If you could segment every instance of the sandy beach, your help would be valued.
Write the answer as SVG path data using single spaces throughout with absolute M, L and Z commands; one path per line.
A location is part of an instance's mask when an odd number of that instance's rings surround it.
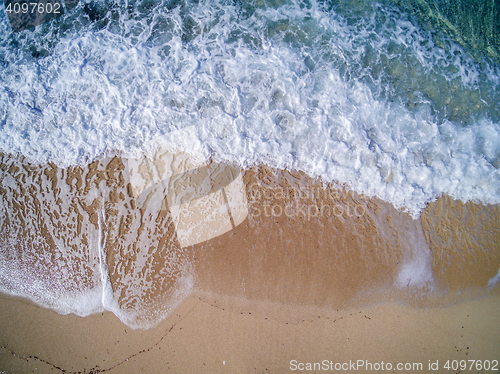
M 134 0 L 120 1 L 98 0 L 4 0 L 4 11 L 0 16 L 0 374 L 55 373 L 175 374 L 236 373 L 500 373 L 500 0 Z
M 94 254 L 91 243 L 102 242 L 111 289 L 121 311 L 138 313 L 134 321 L 162 320 L 149 329 L 131 329 L 112 313 L 104 312 L 84 317 L 61 315 L 20 298 L 2 295 L 0 305 L 0 370 L 6 373 L 48 372 L 185 373 L 208 373 L 359 372 L 458 372 L 461 360 L 480 360 L 494 369 L 494 360 L 500 360 L 500 289 L 495 277 L 500 266 L 500 207 L 470 203 L 464 204 L 445 196 L 430 204 L 417 221 L 382 201 L 363 196 L 295 172 L 262 167 L 241 171 L 248 213 L 239 224 L 229 196 L 225 201 L 233 227 L 210 239 L 183 246 L 180 223 L 166 209 L 150 210 L 133 205 L 141 199 L 128 191 L 126 161 L 118 158 L 97 160 L 87 168 L 58 169 L 53 166 L 35 166 L 3 156 L 4 171 L 20 186 L 16 200 L 3 199 L 4 206 L 9 206 L 9 220 L 4 220 L 4 233 L 17 224 L 28 240 L 41 232 L 46 244 L 37 246 L 37 256 L 49 260 L 37 264 L 45 281 L 55 278 L 62 285 L 67 275 L 69 287 L 88 287 L 98 281 L 94 273 L 99 256 Z M 72 272 L 51 276 L 58 235 L 68 242 L 86 236 L 86 246 L 73 244 L 82 256 L 64 258 L 82 266 Z M 26 248 L 18 244 L 4 263 L 18 264 Z M 65 200 L 71 208 L 64 222 L 77 222 L 72 226 L 61 226 Z M 189 291 L 177 291 L 186 277 L 193 282 Z M 103 222 L 104 236 L 95 234 L 96 222 Z M 481 372 L 480 367 L 467 368 L 468 372 Z M 55 196 L 51 201 L 44 190 Z
M 23 301 L 2 296 L 0 305 L 2 370 L 7 373 L 96 373 L 100 372 L 123 373 L 272 373 L 305 372 L 382 372 L 360 366 L 358 370 L 335 370 L 335 365 L 361 360 L 372 364 L 391 363 L 395 369 L 385 372 L 433 372 L 428 370 L 429 361 L 440 365 L 435 372 L 459 372 L 443 368 L 448 360 L 498 360 L 500 349 L 500 296 L 496 296 L 442 308 L 416 308 L 390 303 L 365 308 L 334 310 L 315 307 L 302 307 L 227 298 L 211 294 L 192 294 L 170 316 L 152 330 L 130 330 L 111 313 L 106 313 L 82 318 L 71 315 L 63 316 Z M 333 362 L 333 370 L 293 370 L 292 360 L 298 363 Z M 412 370 L 395 370 L 398 363 L 411 364 Z M 472 370 L 464 372 L 498 372 Z M 423 364 L 422 370 L 412 364 Z

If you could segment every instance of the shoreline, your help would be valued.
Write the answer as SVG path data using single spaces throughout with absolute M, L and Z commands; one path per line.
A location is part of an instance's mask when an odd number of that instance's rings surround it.
M 320 362 L 330 354 L 337 360 L 419 360 L 466 359 L 466 352 L 492 361 L 494 352 L 500 352 L 500 340 L 493 333 L 499 324 L 500 282 L 493 283 L 500 267 L 500 206 L 463 203 L 445 196 L 430 204 L 417 221 L 386 202 L 327 185 L 304 174 L 260 166 L 242 171 L 213 163 L 194 165 L 184 156 L 167 155 L 155 161 L 148 174 L 133 174 L 144 164 L 118 158 L 102 159 L 84 168 L 59 169 L 52 165 L 36 167 L 10 159 L 2 165 L 4 222 L 3 237 L 16 230 L 18 242 L 10 241 L 3 268 L 31 271 L 45 283 L 45 297 L 55 297 L 51 292 L 96 290 L 105 268 L 110 295 L 102 295 L 113 302 L 123 323 L 110 311 L 82 317 L 62 315 L 16 298 L 0 295 L 1 361 L 10 365 L 6 372 L 53 372 L 58 370 L 92 372 L 161 372 L 166 364 L 174 372 L 257 372 L 290 370 L 285 362 Z M 156 193 L 163 199 L 161 183 L 151 189 L 152 178 L 162 180 L 158 170 L 174 170 L 169 178 L 194 195 L 167 195 L 168 202 L 155 199 Z M 466 313 L 482 317 L 466 324 L 473 327 L 464 335 Z M 435 338 L 436 326 L 449 326 L 442 337 Z M 264 347 L 273 350 L 282 360 L 274 362 Z M 193 241 L 181 231 L 196 232 L 200 239 Z M 154 326 L 148 330 L 132 329 L 128 326 Z M 470 348 L 465 350 L 459 343 L 467 340 Z M 341 354 L 334 346 L 347 344 Z M 307 336 L 308 344 L 301 343 L 300 336 Z M 230 337 L 230 344 L 223 341 L 224 333 Z M 170 341 L 169 332 L 175 331 L 175 339 Z M 30 333 L 34 325 L 41 333 Z M 185 213 L 194 218 L 184 222 Z M 397 354 L 383 349 L 391 346 Z M 411 335 L 414 347 L 406 341 Z
M 221 292 L 228 295 L 324 306 L 334 302 L 353 306 L 372 291 L 375 300 L 396 297 L 416 303 L 448 302 L 484 296 L 497 287 L 500 264 L 500 205 L 484 205 L 471 202 L 466 203 L 444 196 L 429 204 L 417 220 L 394 208 L 391 204 L 322 182 L 303 173 L 260 166 L 244 170 L 229 165 L 209 163 L 196 166 L 185 154 L 173 155 L 167 152 L 145 166 L 143 161 L 117 158 L 103 158 L 85 167 L 60 169 L 52 165 L 32 165 L 8 156 L 2 157 L 3 235 L 8 253 L 5 264 L 29 271 L 33 260 L 48 280 L 47 288 L 58 287 L 68 291 L 96 292 L 99 287 L 112 289 L 114 307 L 141 308 L 138 298 L 148 298 L 142 310 L 152 312 L 151 305 L 169 301 L 175 304 L 194 287 L 207 292 Z M 302 284 L 316 282 L 317 288 L 294 293 L 309 295 L 298 300 L 289 287 L 298 281 Z M 175 183 L 184 190 L 197 192 L 184 202 L 175 203 Z M 146 293 L 131 295 L 128 289 L 140 285 Z M 55 269 L 62 274 L 54 278 L 52 265 L 57 257 L 60 264 Z M 154 187 L 155 180 L 170 179 L 166 186 Z M 306 272 L 308 266 L 314 270 L 308 277 L 293 272 Z M 14 232 L 18 237 L 18 244 L 7 238 Z M 172 177 L 165 165 L 177 170 Z M 273 287 L 280 290 L 279 294 L 269 292 Z M 187 213 L 190 220 L 181 222 Z M 167 195 L 173 187 L 174 196 Z M 151 281 L 143 285 L 144 277 Z

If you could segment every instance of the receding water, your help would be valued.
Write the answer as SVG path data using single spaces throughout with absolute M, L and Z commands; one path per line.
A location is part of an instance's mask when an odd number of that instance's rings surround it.
M 496 204 L 500 202 L 500 121 L 499 8 L 495 2 L 467 1 L 448 2 L 402 1 L 223 1 L 146 0 L 142 1 L 80 1 L 76 7 L 60 17 L 32 29 L 12 33 L 5 10 L 0 11 L 0 152 L 22 158 L 24 166 L 4 166 L 1 186 L 14 201 L 26 188 L 33 196 L 29 210 L 35 217 L 44 204 L 55 204 L 62 218 L 66 208 L 95 220 L 77 228 L 79 234 L 72 239 L 60 237 L 62 245 L 91 245 L 92 251 L 79 254 L 73 270 L 65 268 L 76 252 L 69 251 L 60 266 L 64 274 L 92 274 L 83 288 L 101 293 L 108 283 L 97 275 L 110 274 L 104 267 L 103 243 L 110 238 L 105 226 L 107 210 L 96 205 L 92 209 L 102 215 L 93 216 L 80 204 L 72 208 L 57 199 L 63 190 L 52 191 L 48 173 L 39 184 L 29 172 L 28 161 L 41 170 L 54 170 L 57 180 L 70 189 L 65 172 L 80 175 L 94 160 L 119 154 L 125 159 L 153 157 L 160 148 L 175 154 L 187 153 L 196 159 L 232 163 L 236 168 L 264 164 L 281 169 L 298 170 L 338 186 L 345 185 L 357 192 L 382 199 L 418 218 L 428 202 L 444 194 L 461 200 Z M 181 254 L 165 266 L 170 280 L 182 284 L 177 290 L 189 290 L 189 262 Z M 15 208 L 4 202 L 1 219 L 6 228 Z M 16 251 L 24 245 L 14 242 L 4 229 L 2 245 Z M 84 177 L 98 187 L 104 169 Z M 3 288 L 22 289 L 24 280 L 20 278 Z M 68 284 L 61 277 L 60 292 L 47 297 L 60 298 Z M 131 248 L 129 243 L 114 243 L 112 248 Z M 175 244 L 169 239 L 162 239 L 166 250 Z M 23 264 L 48 261 L 29 257 Z M 88 229 L 93 234 L 81 240 L 80 233 Z M 94 309 L 111 301 L 102 299 Z M 124 287 L 121 300 L 129 300 Z M 176 300 L 182 292 L 168 296 Z

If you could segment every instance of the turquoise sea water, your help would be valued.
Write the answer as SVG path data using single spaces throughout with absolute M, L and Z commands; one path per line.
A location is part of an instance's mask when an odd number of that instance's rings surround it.
M 491 203 L 499 202 L 500 130 L 498 43 L 498 6 L 494 3 L 439 2 L 305 1 L 172 1 L 82 2 L 64 16 L 30 30 L 11 33 L 5 12 L 1 15 L 0 68 L 0 151 L 21 154 L 36 162 L 52 161 L 62 166 L 86 163 L 102 154 L 120 151 L 130 155 L 148 151 L 144 144 L 184 127 L 195 126 L 202 152 L 218 159 L 236 162 L 244 166 L 260 163 L 303 170 L 331 181 L 349 185 L 357 191 L 378 196 L 417 215 L 428 201 L 443 193 L 465 200 L 474 199 Z M 191 140 L 171 147 L 193 152 Z M 466 11 L 470 6 L 480 13 Z
M 441 38 L 449 38 L 458 43 L 479 62 L 485 57 L 491 58 L 498 63 L 500 59 L 500 6 L 498 1 L 460 0 L 453 1 L 445 0 L 434 1 L 414 0 L 409 1 L 393 0 L 393 2 L 415 17 L 416 21 L 424 28 L 433 31 L 435 35 L 435 40 L 438 45 L 442 44 Z

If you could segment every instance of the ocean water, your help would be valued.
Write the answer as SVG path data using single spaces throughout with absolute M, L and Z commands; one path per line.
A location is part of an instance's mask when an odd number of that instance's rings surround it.
M 457 2 L 460 12 L 443 2 L 357 1 L 310 1 L 288 0 L 223 1 L 146 0 L 142 1 L 82 1 L 64 16 L 29 30 L 12 33 L 5 10 L 0 10 L 0 151 L 53 170 L 55 180 L 84 180 L 86 186 L 101 185 L 100 170 L 83 173 L 80 168 L 104 156 L 120 155 L 125 158 L 153 157 L 159 148 L 245 167 L 263 164 L 280 169 L 299 170 L 330 183 L 381 199 L 418 218 L 427 203 L 444 194 L 460 200 L 494 204 L 500 203 L 500 68 L 498 56 L 498 6 L 479 5 L 483 19 L 468 15 L 466 1 Z M 102 243 L 117 232 L 111 222 L 122 225 L 114 211 L 124 213 L 130 205 L 103 209 L 94 206 L 97 215 L 88 214 L 89 196 L 74 197 L 88 202 L 85 206 L 70 201 L 76 190 L 50 183 L 50 172 L 40 172 L 48 178 L 39 184 L 26 168 L 27 177 L 3 177 L 2 185 L 10 200 L 16 200 L 15 188 L 27 183 L 35 186 L 29 215 L 33 223 L 18 221 L 27 227 L 16 232 L 2 230 L 2 245 L 20 251 L 29 247 L 33 253 L 11 268 L 12 253 L 3 257 L 3 291 L 28 296 L 59 311 L 84 315 L 107 307 L 133 326 L 135 319 L 122 310 L 138 309 L 139 295 L 124 287 L 127 282 L 104 265 L 115 260 L 103 258 Z M 78 236 L 64 237 L 53 224 L 54 236 L 60 236 L 60 242 L 39 245 L 68 247 L 60 256 L 60 279 L 54 283 L 44 284 L 50 273 L 46 268 L 54 258 L 39 259 L 36 254 L 36 242 L 8 239 L 28 234 L 40 209 L 64 218 L 64 209 L 96 219 L 77 226 Z M 193 287 L 187 256 L 179 247 L 179 255 L 166 264 L 165 277 L 172 281 L 157 284 L 160 290 L 176 282 L 180 285 L 168 297 L 172 305 Z M 135 289 L 140 289 L 145 267 L 155 267 L 137 253 L 127 261 L 144 261 L 131 276 Z M 155 219 L 141 215 L 138 219 L 148 221 L 144 241 L 153 241 L 168 234 L 155 232 Z M 2 202 L 2 222 L 21 220 L 15 206 Z M 37 284 L 27 286 L 29 277 L 38 272 L 28 268 L 36 262 L 46 270 Z M 3 174 L 16 174 L 23 166 L 9 160 Z M 85 286 L 65 282 L 76 274 L 85 274 Z M 133 246 L 124 239 L 111 246 L 117 253 Z M 62 203 L 49 187 L 66 194 L 70 202 Z M 96 251 L 85 253 L 70 250 L 90 245 Z M 38 290 L 51 288 L 57 291 L 36 297 Z M 116 269 L 131 267 L 117 259 Z M 107 227 L 99 236 L 92 227 Z M 111 194 L 107 183 L 100 194 Z M 174 246 L 170 236 L 162 241 Z
M 500 66 L 486 55 L 478 60 L 452 39 L 441 36 L 437 45 L 432 31 L 420 26 L 417 18 L 387 2 L 383 4 L 369 1 L 337 2 L 265 1 L 131 1 L 123 2 L 86 1 L 61 18 L 32 30 L 11 34 L 5 11 L 1 13 L 0 68 L 0 152 L 22 155 L 35 162 L 53 162 L 60 166 L 84 164 L 99 156 L 119 151 L 128 156 L 147 152 L 145 143 L 187 126 L 196 126 L 196 137 L 206 155 L 247 166 L 262 162 L 274 167 L 299 169 L 382 199 L 417 216 L 427 203 L 443 193 L 464 201 L 499 202 L 500 132 Z M 180 150 L 193 152 L 191 140 L 167 145 Z

